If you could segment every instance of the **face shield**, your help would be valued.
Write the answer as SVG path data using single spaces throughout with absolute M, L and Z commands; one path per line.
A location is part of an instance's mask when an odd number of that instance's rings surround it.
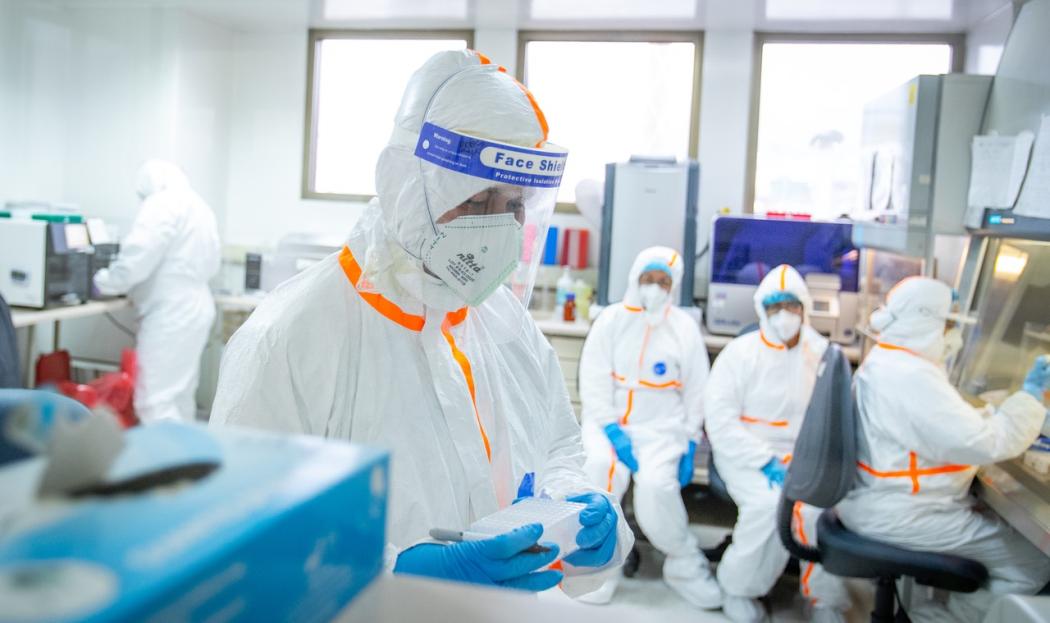
M 444 283 L 468 306 L 477 306 L 487 299 L 501 286 L 505 286 L 527 308 L 567 156 L 567 151 L 548 143 L 545 147 L 526 148 L 467 135 L 426 122 L 421 130 L 414 154 L 418 159 L 432 232 L 423 239 L 419 253 L 425 269 Z

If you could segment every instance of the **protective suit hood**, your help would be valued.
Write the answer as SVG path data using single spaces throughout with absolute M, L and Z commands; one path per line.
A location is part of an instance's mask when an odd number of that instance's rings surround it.
M 188 179 L 183 171 L 176 165 L 170 162 L 158 159 L 150 159 L 141 165 L 136 175 L 136 191 L 139 197 L 144 200 L 153 195 L 168 189 L 189 189 L 190 187 Z
M 639 253 L 631 267 L 628 277 L 628 283 L 624 298 L 624 305 L 637 308 L 642 307 L 642 302 L 639 292 L 639 279 L 647 265 L 654 262 L 664 264 L 670 269 L 672 276 L 672 286 L 668 302 L 662 310 L 645 313 L 650 324 L 656 324 L 662 321 L 666 316 L 667 308 L 676 303 L 680 297 L 680 290 L 683 273 L 683 259 L 677 251 L 668 247 L 655 246 L 646 249 Z
M 437 234 L 434 223 L 444 214 L 478 193 L 492 186 L 492 181 L 435 168 L 415 155 L 425 122 L 459 133 L 497 142 L 529 148 L 540 148 L 546 143 L 547 127 L 545 118 L 528 91 L 502 68 L 472 50 L 437 53 L 413 74 L 405 90 L 389 143 L 380 154 L 376 170 L 377 214 L 362 221 L 372 227 L 366 258 L 361 258 L 364 278 L 384 290 L 383 275 L 394 275 L 401 286 L 414 281 L 407 289 L 412 297 L 425 290 L 424 304 L 441 308 L 456 306 L 454 297 L 441 295 L 448 288 L 424 273 L 422 258 L 428 244 Z
M 754 295 L 754 305 L 762 333 L 767 340 L 776 344 L 783 344 L 776 332 L 772 330 L 762 302 L 769 296 L 777 292 L 786 292 L 792 295 L 802 303 L 804 311 L 802 323 L 803 328 L 809 325 L 812 306 L 812 300 L 804 279 L 796 269 L 786 264 L 782 264 L 770 271 L 761 281 Z
M 911 277 L 900 282 L 888 293 L 886 304 L 873 312 L 870 318 L 871 328 L 879 333 L 880 342 L 908 349 L 940 365 L 944 350 L 945 326 L 952 305 L 952 289 L 941 281 L 926 277 Z

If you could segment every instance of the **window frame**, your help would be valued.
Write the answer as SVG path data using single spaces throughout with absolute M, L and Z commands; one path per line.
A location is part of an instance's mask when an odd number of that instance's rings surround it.
M 959 73 L 964 71 L 966 34 L 962 33 L 816 33 L 760 32 L 756 31 L 754 39 L 751 98 L 749 114 L 747 160 L 745 175 L 746 183 L 742 213 L 753 214 L 756 191 L 757 149 L 761 95 L 761 77 L 763 50 L 766 43 L 832 44 L 836 43 L 913 44 L 948 44 L 951 55 L 949 73 Z
M 689 134 L 687 148 L 687 157 L 694 160 L 698 159 L 700 120 L 701 87 L 704 32 L 699 30 L 667 31 L 663 30 L 614 31 L 594 30 L 520 30 L 518 34 L 516 76 L 521 83 L 527 86 L 526 77 L 526 45 L 531 42 L 602 42 L 671 43 L 682 42 L 694 44 L 694 64 L 690 107 Z M 556 211 L 560 213 L 580 214 L 574 202 L 557 202 Z
M 317 111 L 319 103 L 315 96 L 318 92 L 320 72 L 316 71 L 317 51 L 324 40 L 360 40 L 407 39 L 422 40 L 445 39 L 465 39 L 467 49 L 473 49 L 475 31 L 463 29 L 405 30 L 314 29 L 308 31 L 307 72 L 304 130 L 304 146 L 301 183 L 301 198 L 315 200 L 369 202 L 375 195 L 360 194 L 326 193 L 313 190 L 316 167 L 317 125 L 318 118 Z

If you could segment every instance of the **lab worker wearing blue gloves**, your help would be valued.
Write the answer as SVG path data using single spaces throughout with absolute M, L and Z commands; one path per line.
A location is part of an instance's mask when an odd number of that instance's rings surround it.
M 342 249 L 274 289 L 231 339 L 224 353 L 210 424 L 244 426 L 295 434 L 309 434 L 384 447 L 392 451 L 386 565 L 393 571 L 534 591 L 558 585 L 570 595 L 592 591 L 618 569 L 634 541 L 617 505 L 586 480 L 580 432 L 553 348 L 533 322 L 519 296 L 530 293 L 545 229 L 553 211 L 566 151 L 547 142 L 548 124 L 534 97 L 502 68 L 477 52 L 466 50 L 437 53 L 413 74 L 396 115 L 389 142 L 380 155 L 376 170 L 377 195 Z M 518 488 L 533 473 L 534 495 L 562 499 L 586 497 L 589 509 L 580 515 L 579 550 L 562 559 L 562 571 L 545 569 L 554 557 L 527 551 L 544 537 L 534 527 L 472 543 L 440 544 L 426 541 L 431 528 L 462 530 L 527 494 Z M 532 163 L 519 172 L 506 161 Z
M 662 574 L 669 586 L 698 608 L 711 609 L 721 606 L 721 593 L 688 527 L 688 516 L 679 490 L 692 479 L 694 453 L 703 421 L 703 394 L 710 365 L 698 323 L 674 304 L 682 277 L 684 260 L 672 249 L 655 246 L 640 253 L 633 264 L 624 301 L 604 309 L 593 325 L 582 352 L 579 375 L 584 442 L 587 453 L 586 471 L 592 483 L 620 499 L 633 476 L 635 485 L 633 496 L 635 516 L 650 542 L 667 556 Z M 588 603 L 607 603 L 617 587 L 615 577 L 598 591 L 582 598 Z
M 811 308 L 811 299 L 803 277 L 793 268 L 783 264 L 773 269 L 761 282 L 753 299 L 761 328 L 732 340 L 715 360 L 705 396 L 706 429 L 711 443 L 715 464 L 739 510 L 733 538 L 718 567 L 718 580 L 725 593 L 724 613 L 730 620 L 747 623 L 765 620 L 766 615 L 758 598 L 768 594 L 790 559 L 776 532 L 776 513 L 790 457 L 812 393 L 820 361 L 829 343 L 807 324 Z M 810 621 L 841 621 L 850 601 L 841 581 L 813 563 L 803 563 L 800 590 L 813 606 Z M 795 509 L 795 529 L 799 542 L 815 542 L 815 522 L 820 512 L 802 504 Z
M 973 594 L 952 593 L 945 607 L 933 602 L 908 612 L 913 621 L 981 621 L 998 593 L 1035 594 L 1050 580 L 1050 560 L 1025 538 L 993 514 L 978 510 L 969 490 L 979 466 L 1011 459 L 1023 453 L 1036 439 L 1045 422 L 1044 393 L 1050 386 L 1050 363 L 1044 355 L 1033 362 L 1020 389 L 996 407 L 973 408 L 951 384 L 944 364 L 962 345 L 948 326 L 952 295 L 949 286 L 930 278 L 914 277 L 901 282 L 887 295 L 887 304 L 872 314 L 870 324 L 880 337 L 854 378 L 861 437 L 856 486 L 835 509 L 845 526 L 865 536 L 915 550 L 959 555 L 983 563 L 990 574 L 985 586 Z

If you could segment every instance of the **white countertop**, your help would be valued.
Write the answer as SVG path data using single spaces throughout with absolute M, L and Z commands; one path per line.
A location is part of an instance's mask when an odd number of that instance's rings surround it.
M 555 589 L 539 596 L 524 592 L 393 575 L 382 575 L 367 588 L 342 612 L 335 618 L 334 623 L 395 623 L 419 621 L 454 621 L 458 623 L 535 623 L 539 621 L 571 621 L 575 623 L 633 623 L 652 620 L 653 612 L 639 608 L 613 605 L 597 607 L 581 604 L 572 600 Z M 694 619 L 661 612 L 659 616 L 661 623 L 686 623 Z
M 214 297 L 217 305 L 224 311 L 253 311 L 263 299 L 267 293 L 260 292 L 258 293 L 226 294 L 215 294 Z
M 12 320 L 15 328 L 29 327 L 34 325 L 74 319 L 109 313 L 127 308 L 132 304 L 126 297 L 102 301 L 93 301 L 80 305 L 49 308 L 40 310 L 15 307 L 11 307 Z
M 536 324 L 544 335 L 581 338 L 585 338 L 590 328 L 590 323 L 583 321 L 571 323 L 555 318 L 548 312 L 533 312 L 532 315 Z

